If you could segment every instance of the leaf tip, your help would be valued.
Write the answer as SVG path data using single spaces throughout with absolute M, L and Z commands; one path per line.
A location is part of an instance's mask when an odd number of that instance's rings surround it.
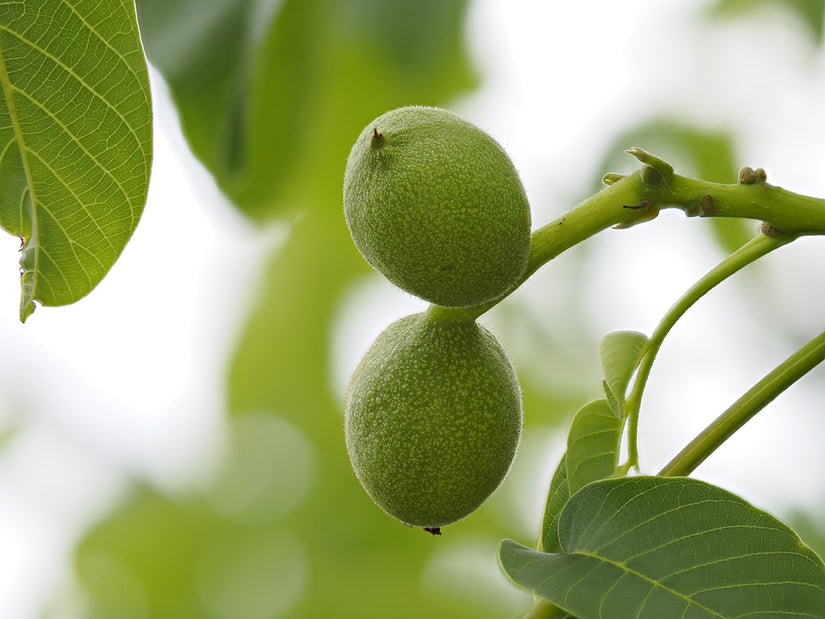
M 21 323 L 25 323 L 27 319 L 34 311 L 36 307 L 33 301 L 22 299 L 20 307 L 20 319 Z

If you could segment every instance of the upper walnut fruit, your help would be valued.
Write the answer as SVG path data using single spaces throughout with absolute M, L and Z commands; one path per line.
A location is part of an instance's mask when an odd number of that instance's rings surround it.
M 367 125 L 355 143 L 349 156 L 344 183 L 344 206 L 347 223 L 355 243 L 368 262 L 400 288 L 434 304 L 450 307 L 472 306 L 492 301 L 513 289 L 525 271 L 529 254 L 531 217 L 527 197 L 513 164 L 498 143 L 477 127 L 446 110 L 426 107 L 405 107 L 388 112 Z

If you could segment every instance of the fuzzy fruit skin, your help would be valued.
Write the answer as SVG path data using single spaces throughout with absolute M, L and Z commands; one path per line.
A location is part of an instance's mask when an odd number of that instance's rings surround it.
M 510 292 L 526 269 L 530 243 L 531 214 L 528 200 L 516 170 L 506 153 L 489 135 L 448 110 L 425 107 L 403 107 L 388 112 L 367 125 L 352 148 L 345 173 L 344 192 L 345 216 L 354 242 L 368 262 L 398 287 L 434 304 L 450 307 L 465 307 L 488 302 Z
M 352 465 L 364 489 L 384 511 L 410 526 L 440 527 L 460 519 L 476 509 L 494 491 L 505 476 L 514 457 L 521 432 L 521 391 L 512 365 L 494 336 L 473 321 L 455 322 L 433 320 L 423 313 L 405 317 L 390 325 L 375 341 L 352 376 L 345 407 L 345 437 Z

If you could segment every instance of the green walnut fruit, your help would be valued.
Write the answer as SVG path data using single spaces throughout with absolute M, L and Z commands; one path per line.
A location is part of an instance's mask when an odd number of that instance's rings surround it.
M 521 392 L 513 367 L 494 336 L 473 321 L 439 321 L 423 313 L 405 317 L 389 326 L 375 341 L 356 370 L 349 388 L 345 409 L 346 442 L 353 467 L 366 492 L 386 512 L 408 525 L 434 530 L 470 514 L 499 486 L 514 458 L 521 430 Z
M 483 131 L 447 110 L 424 107 L 405 107 L 388 112 L 368 124 L 355 143 L 349 156 L 344 183 L 344 205 L 346 219 L 355 244 L 367 261 L 399 288 L 435 304 L 450 307 L 463 307 L 485 303 L 510 292 L 526 269 L 530 243 L 531 216 L 527 197 L 514 166 L 499 144 Z

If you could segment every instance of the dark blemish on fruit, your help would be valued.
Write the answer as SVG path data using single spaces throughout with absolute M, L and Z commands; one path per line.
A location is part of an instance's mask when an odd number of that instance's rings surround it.
M 423 530 L 429 533 L 434 536 L 439 536 L 441 535 L 441 531 L 440 527 L 423 527 Z

